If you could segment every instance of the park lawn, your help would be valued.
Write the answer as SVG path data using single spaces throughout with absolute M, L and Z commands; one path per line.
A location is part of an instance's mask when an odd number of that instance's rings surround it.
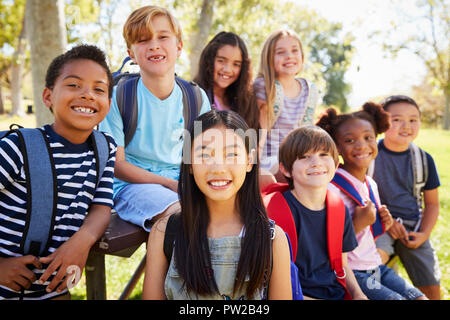
M 450 228 L 450 131 L 445 131 L 437 129 L 422 129 L 415 142 L 421 147 L 432 155 L 436 163 L 441 181 L 441 186 L 439 190 L 440 203 L 441 207 L 440 212 L 440 216 L 432 234 L 432 241 L 440 262 L 440 267 L 442 274 L 441 289 L 442 287 L 442 299 L 450 300 L 450 245 L 447 233 Z M 107 299 L 118 299 L 129 278 L 145 254 L 146 247 L 144 243 L 130 259 L 112 256 L 106 256 Z M 7 130 L 10 123 L 17 123 L 26 127 L 35 127 L 35 121 L 33 116 L 28 116 L 21 118 L 16 117 L 12 118 L 5 115 L 0 115 L 0 130 Z M 72 299 L 86 299 L 85 277 L 83 276 L 79 284 L 71 290 Z M 142 276 L 130 296 L 130 299 L 141 299 L 143 278 Z M 401 265 L 399 272 L 403 277 L 407 278 L 407 275 Z

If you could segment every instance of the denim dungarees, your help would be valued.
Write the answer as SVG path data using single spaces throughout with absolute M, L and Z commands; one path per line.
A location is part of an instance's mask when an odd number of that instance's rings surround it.
M 165 292 L 167 299 L 172 300 L 194 300 L 192 299 L 204 300 L 208 299 L 213 300 L 237 300 L 250 299 L 247 297 L 245 297 L 246 284 L 233 295 L 233 289 L 239 260 L 241 251 L 241 235 L 214 239 L 208 238 L 209 247 L 211 259 L 211 264 L 215 280 L 220 293 L 216 293 L 209 296 L 198 296 L 193 293 L 188 293 L 183 286 L 184 281 L 179 274 L 175 266 L 173 257 L 171 260 L 165 282 Z M 254 300 L 261 300 L 263 297 L 263 289 L 257 291 L 251 299 Z M 244 281 L 249 281 L 248 275 Z

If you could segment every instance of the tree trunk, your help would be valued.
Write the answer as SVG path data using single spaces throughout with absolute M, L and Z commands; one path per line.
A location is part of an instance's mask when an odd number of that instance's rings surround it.
M 66 50 L 67 41 L 64 17 L 64 2 L 61 0 L 27 0 L 26 7 L 25 16 L 27 23 L 27 36 L 30 47 L 33 88 L 33 97 L 36 113 L 36 122 L 37 126 L 53 122 L 53 117 L 42 101 L 42 94 L 45 84 L 45 79 L 46 71 L 49 65 L 54 58 Z
M 4 106 L 3 97 L 3 93 L 1 83 L 0 84 L 0 114 L 4 114 L 5 113 Z
M 192 35 L 190 43 L 191 43 L 191 51 L 189 55 L 190 63 L 190 75 L 192 80 L 195 77 L 198 71 L 198 64 L 201 53 L 211 30 L 214 11 L 214 4 L 215 0 L 203 0 L 202 7 L 199 19 L 196 25 L 196 32 Z
M 12 106 L 11 115 L 25 116 L 22 100 L 22 92 L 23 66 L 24 62 L 25 40 L 25 17 L 22 23 L 22 29 L 19 37 L 17 46 L 13 55 L 11 69 L 11 100 Z
M 450 128 L 450 90 L 445 90 L 445 104 L 444 108 L 443 125 L 443 129 L 445 130 L 449 130 Z

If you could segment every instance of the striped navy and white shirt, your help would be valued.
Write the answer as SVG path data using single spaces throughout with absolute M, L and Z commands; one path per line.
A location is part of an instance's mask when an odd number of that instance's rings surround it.
M 76 232 L 82 225 L 91 204 L 113 207 L 113 182 L 116 146 L 113 138 L 107 134 L 110 153 L 104 172 L 96 189 L 96 161 L 93 148 L 89 141 L 81 144 L 73 144 L 53 131 L 50 125 L 42 127 L 48 138 L 56 170 L 58 194 L 56 218 L 51 239 L 48 250 L 43 256 L 48 256 L 56 250 Z M 15 134 L 11 134 L 0 140 L 0 257 L 5 258 L 22 256 L 20 249 L 20 244 L 26 220 L 26 190 L 25 175 L 23 165 L 23 156 L 19 147 L 19 137 Z M 23 299 L 45 299 L 62 294 L 54 292 L 48 294 L 45 290 L 56 272 L 42 286 L 36 282 L 28 289 L 24 291 Z M 0 299 L 18 299 L 22 294 L 0 285 Z M 46 264 L 43 270 L 33 269 L 38 280 L 45 270 Z

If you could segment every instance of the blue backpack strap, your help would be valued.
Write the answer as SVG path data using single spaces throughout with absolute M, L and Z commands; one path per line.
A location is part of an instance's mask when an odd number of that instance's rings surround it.
M 198 117 L 203 102 L 201 93 L 200 89 L 196 83 L 187 81 L 176 76 L 175 78 L 176 82 L 180 87 L 182 91 L 183 95 L 183 115 L 185 122 L 185 129 L 189 130 L 193 126 L 194 120 Z
M 132 138 L 136 130 L 137 126 L 137 115 L 138 111 L 137 100 L 137 88 L 138 82 L 140 78 L 139 74 L 132 74 L 128 78 L 124 78 L 119 81 L 117 85 L 116 98 L 117 105 L 122 118 L 123 124 L 123 130 L 125 138 L 124 147 L 128 145 Z
M 374 239 L 378 238 L 380 236 L 385 232 L 384 227 L 384 226 L 381 221 L 381 219 L 379 213 L 380 206 L 378 203 L 374 193 L 366 177 L 366 184 L 369 191 L 369 196 L 371 200 L 374 204 L 376 209 L 377 214 L 376 215 L 376 221 L 371 225 L 371 229 Z
M 120 75 L 122 70 L 126 64 L 127 63 L 132 59 L 128 56 L 123 60 L 121 67 L 116 71 L 112 73 L 113 78 L 115 78 L 119 75 Z
M 24 168 L 26 176 L 27 192 L 27 218 L 21 243 L 21 251 L 25 254 L 31 254 L 35 256 L 41 256 L 47 249 L 50 241 L 56 213 L 57 199 L 55 195 L 57 194 L 57 188 L 55 168 L 48 141 L 44 132 L 39 129 L 21 129 L 16 131 L 19 137 L 22 153 L 24 160 Z
M 359 193 L 350 181 L 345 178 L 344 176 L 337 172 L 331 182 L 333 184 L 338 188 L 345 194 L 348 196 L 360 206 L 364 206 L 365 202 Z M 376 238 L 384 233 L 384 227 L 382 223 L 381 224 L 381 219 L 379 215 L 379 205 L 376 200 L 375 195 L 366 177 L 366 184 L 369 191 L 369 196 L 371 200 L 374 204 L 376 208 L 377 213 L 376 215 L 376 219 L 375 223 L 371 225 L 371 228 L 374 238 Z
M 99 131 L 95 130 L 92 132 L 94 153 L 96 158 L 97 180 L 96 184 L 98 188 L 98 186 L 109 158 L 109 143 L 105 135 Z
M 364 206 L 365 205 L 364 201 L 351 182 L 348 180 L 342 175 L 337 172 L 336 173 L 331 182 L 333 184 L 338 188 L 344 193 L 347 195 L 360 206 Z

